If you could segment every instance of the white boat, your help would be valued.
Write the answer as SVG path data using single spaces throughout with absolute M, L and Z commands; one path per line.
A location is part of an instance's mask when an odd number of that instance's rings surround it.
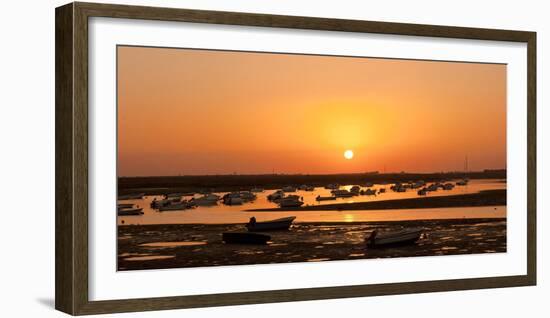
M 390 232 L 382 232 L 380 233 L 376 230 L 372 232 L 366 239 L 367 246 L 374 248 L 387 247 L 392 246 L 412 244 L 416 243 L 421 237 L 424 230 L 421 228 L 412 228 L 398 231 Z
M 289 217 L 281 218 L 267 221 L 257 222 L 254 217 L 251 218 L 249 223 L 246 226 L 249 232 L 263 231 L 284 230 L 288 230 L 296 217 L 294 215 Z

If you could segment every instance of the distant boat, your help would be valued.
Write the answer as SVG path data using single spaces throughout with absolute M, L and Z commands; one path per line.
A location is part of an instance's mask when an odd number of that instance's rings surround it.
M 232 244 L 258 244 L 265 245 L 272 238 L 268 235 L 258 233 L 246 232 L 226 232 L 222 234 L 222 239 L 225 243 Z
M 251 223 L 250 221 L 246 226 L 249 232 L 261 231 L 284 230 L 288 230 L 292 223 L 296 217 L 293 216 L 277 219 L 266 221 L 258 222 L 251 218 Z
M 341 187 L 337 184 L 329 184 L 325 186 L 325 189 L 334 190 L 336 190 L 340 188 Z
M 303 205 L 305 203 L 301 201 L 300 202 L 297 198 L 291 197 L 292 198 L 287 197 L 282 199 L 278 203 L 280 207 L 299 207 Z
M 421 237 L 423 232 L 423 228 L 412 228 L 398 231 L 390 232 L 380 233 L 376 230 L 371 232 L 370 236 L 366 239 L 367 246 L 374 248 L 394 246 L 412 244 L 416 243 Z
M 133 208 L 134 204 L 132 203 L 118 203 L 117 205 L 118 209 L 122 209 Z
M 181 201 L 181 197 L 172 197 L 170 198 L 158 200 L 156 198 L 150 203 L 151 208 L 158 208 L 172 204 L 173 204 L 177 203 Z
M 338 198 L 335 196 L 324 196 L 324 197 L 319 195 L 316 197 L 316 201 L 324 201 L 331 200 L 335 200 Z
M 297 188 L 296 190 L 296 187 L 290 186 L 286 186 L 282 188 L 282 191 L 285 192 L 296 192 Z
M 340 197 L 351 197 L 355 195 L 355 194 L 349 191 L 345 190 L 332 190 L 331 192 L 333 196 Z
M 282 190 L 278 190 L 272 193 L 267 196 L 268 200 L 273 201 L 280 199 L 285 195 L 283 191 Z
M 219 196 L 212 194 L 208 194 L 210 195 L 205 195 L 201 197 L 191 199 L 189 202 L 198 206 L 208 206 L 217 205 L 218 201 L 220 198 Z
M 170 198 L 186 196 L 191 196 L 195 194 L 191 192 L 186 192 L 188 193 L 169 193 L 164 195 L 165 198 Z
M 144 209 L 142 208 L 130 208 L 126 209 L 119 209 L 116 213 L 120 216 L 129 216 L 140 215 L 144 214 L 142 210 Z
M 118 200 L 123 200 L 138 199 L 142 199 L 145 194 L 146 193 L 137 193 L 133 194 L 129 194 L 121 195 L 118 196 Z
M 456 183 L 457 186 L 464 186 L 468 184 L 468 180 L 466 179 L 462 179 L 464 180 L 461 180 L 457 182 Z
M 253 188 L 249 191 L 255 193 L 259 193 L 264 192 L 264 189 L 262 188 Z
M 306 184 L 302 185 L 299 188 L 300 190 L 305 191 L 314 191 L 314 187 L 313 186 L 305 185 Z
M 361 190 L 360 186 L 356 185 L 355 185 L 351 187 L 350 192 L 354 193 L 354 194 L 358 195 Z
M 239 193 L 240 198 L 245 202 L 247 202 L 255 200 L 257 197 L 254 193 L 246 191 L 243 191 Z
M 159 211 L 163 212 L 164 211 L 174 211 L 185 210 L 190 208 L 194 205 L 193 204 L 192 202 L 182 202 L 180 203 L 170 204 L 168 205 L 159 207 Z

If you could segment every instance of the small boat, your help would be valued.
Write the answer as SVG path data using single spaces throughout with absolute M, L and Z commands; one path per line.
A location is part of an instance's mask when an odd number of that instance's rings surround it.
M 417 194 L 421 196 L 425 196 L 427 193 L 427 189 L 425 188 L 423 188 L 419 190 L 418 189 Z
M 255 200 L 257 197 L 254 193 L 246 191 L 243 191 L 239 193 L 240 197 L 243 201 L 243 202 L 247 202 Z
M 145 194 L 146 193 L 138 193 L 134 194 L 130 194 L 120 195 L 118 196 L 118 200 L 123 200 L 138 199 L 142 199 Z
M 120 216 L 127 216 L 142 215 L 144 214 L 142 210 L 144 209 L 142 208 L 130 208 L 126 209 L 118 209 L 117 214 Z
M 264 192 L 264 189 L 262 188 L 252 188 L 250 191 L 250 192 L 255 193 L 259 193 Z
M 297 188 L 296 190 L 296 187 L 290 186 L 286 186 L 282 188 L 282 191 L 285 192 L 296 192 Z
M 357 195 L 358 195 L 361 190 L 360 186 L 356 185 L 354 185 L 354 187 L 353 185 L 349 191 Z
M 379 195 L 381 193 L 385 193 L 386 191 L 386 189 L 384 188 L 380 188 L 378 191 Z
M 333 196 L 338 197 L 342 197 L 346 198 L 347 197 L 351 197 L 355 195 L 355 194 L 346 190 L 332 190 L 331 192 Z
M 457 182 L 456 183 L 457 186 L 466 186 L 468 184 L 468 180 L 466 179 L 462 179 L 464 180 L 461 180 Z
M 452 190 L 454 187 L 455 186 L 451 183 L 446 183 L 444 184 L 443 185 L 443 190 Z
M 319 195 L 316 197 L 316 201 L 322 201 L 335 200 L 338 198 L 335 196 L 324 196 L 324 197 Z
M 246 226 L 249 232 L 262 231 L 284 230 L 288 230 L 295 219 L 295 215 L 290 217 L 288 217 L 277 219 L 267 221 L 257 222 L 255 218 L 251 218 L 250 222 Z
M 285 194 L 284 193 L 282 190 L 278 190 L 272 193 L 267 196 L 268 200 L 273 201 L 278 200 L 284 197 Z
M 164 196 L 166 199 L 171 198 L 186 196 L 192 195 L 194 194 L 186 193 L 167 193 L 169 194 L 165 194 Z
M 390 232 L 384 232 L 380 233 L 376 230 L 371 232 L 370 236 L 366 239 L 367 246 L 373 248 L 395 246 L 413 244 L 417 242 L 421 237 L 424 230 L 421 228 L 412 228 L 398 231 Z
M 272 238 L 268 235 L 258 233 L 246 232 L 226 232 L 222 234 L 222 239 L 225 243 L 232 244 L 256 244 L 265 245 Z
M 174 211 L 185 210 L 192 207 L 194 203 L 190 202 L 182 202 L 180 203 L 170 204 L 163 206 L 159 207 L 159 211 L 163 212 L 164 211 Z
M 325 186 L 325 189 L 334 190 L 336 190 L 340 188 L 341 187 L 337 184 L 329 184 Z
M 372 195 L 376 195 L 376 190 L 374 189 L 366 189 L 363 193 L 363 195 L 371 196 Z
M 216 198 L 214 199 L 207 196 L 203 196 L 203 197 L 194 198 L 189 201 L 191 203 L 198 206 L 210 206 L 217 205 L 219 198 Z
M 224 195 L 222 199 L 224 204 L 227 205 L 242 205 L 244 201 L 243 200 L 240 193 L 238 192 L 232 192 Z
M 117 206 L 118 209 L 122 209 L 133 208 L 134 204 L 132 203 L 118 203 Z
M 278 203 L 280 207 L 299 207 L 303 205 L 304 203 L 304 202 L 297 200 L 299 199 L 293 198 L 282 198 Z

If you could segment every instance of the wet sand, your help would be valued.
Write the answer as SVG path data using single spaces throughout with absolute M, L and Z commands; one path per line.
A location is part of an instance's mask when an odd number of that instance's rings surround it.
M 141 225 L 128 225 L 118 226 L 118 270 L 130 270 L 176 268 L 229 265 L 283 263 L 334 260 L 343 260 L 400 257 L 492 253 L 506 252 L 506 219 L 466 219 L 383 222 L 333 223 L 300 223 L 293 225 L 289 231 L 267 232 L 272 237 L 268 245 L 235 245 L 222 243 L 221 232 L 244 230 L 244 224 L 205 225 L 201 224 Z M 364 238 L 374 229 L 381 231 L 402 229 L 409 227 L 423 227 L 426 234 L 417 244 L 399 247 L 377 249 L 365 248 Z
M 256 209 L 244 210 L 247 211 L 305 211 L 334 210 L 342 211 L 345 210 L 360 210 L 413 209 L 445 208 L 450 207 L 464 207 L 487 206 L 495 206 L 506 205 L 506 190 L 485 190 L 478 193 L 457 195 L 440 196 L 390 200 L 367 202 L 344 203 L 328 204 L 311 206 L 293 207 L 278 208 Z

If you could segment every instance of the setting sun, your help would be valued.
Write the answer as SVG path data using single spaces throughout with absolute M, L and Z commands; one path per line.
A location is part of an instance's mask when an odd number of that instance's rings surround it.
M 346 150 L 344 153 L 344 157 L 349 160 L 350 159 L 352 159 L 354 155 L 353 151 L 351 150 Z

